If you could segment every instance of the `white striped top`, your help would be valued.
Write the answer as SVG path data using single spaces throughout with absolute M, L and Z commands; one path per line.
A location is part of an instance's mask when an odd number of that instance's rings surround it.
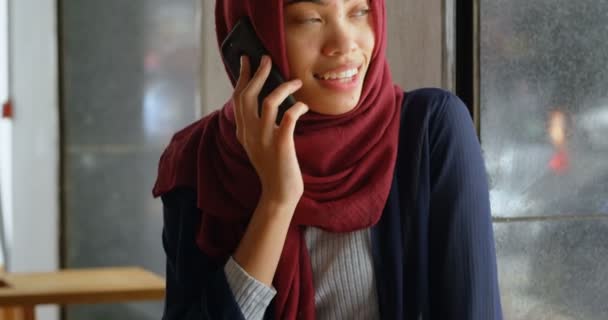
M 331 319 L 379 319 L 379 314 L 376 287 L 373 267 L 370 228 L 348 233 L 337 233 L 327 232 L 318 228 L 310 227 L 305 230 L 305 238 L 311 261 L 315 294 L 315 300 L 316 318 L 320 320 Z M 276 293 L 275 289 L 264 285 L 247 274 L 231 257 L 224 269 L 230 287 L 243 314 L 247 320 L 263 319 L 264 313 Z

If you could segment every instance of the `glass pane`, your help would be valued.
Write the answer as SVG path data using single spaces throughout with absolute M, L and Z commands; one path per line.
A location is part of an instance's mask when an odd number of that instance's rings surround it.
M 605 301 L 608 293 L 608 252 L 608 219 L 558 220 L 533 222 L 495 223 L 495 234 L 498 263 L 499 277 L 504 315 L 504 319 L 513 320 L 603 320 L 608 319 L 608 306 Z
M 61 7 L 62 35 L 63 118 L 65 151 L 64 158 L 65 225 L 66 267 L 83 267 L 137 265 L 164 276 L 164 254 L 161 241 L 162 209 L 159 201 L 152 198 L 151 193 L 161 152 L 175 131 L 194 121 L 197 111 L 200 59 L 199 2 L 194 0 L 138 0 L 122 1 L 64 0 Z M 162 301 L 148 303 L 135 303 L 91 305 L 68 307 L 67 319 L 158 319 L 162 312 Z
M 602 0 L 480 0 L 481 98 L 481 137 L 491 182 L 491 197 L 494 214 L 498 216 L 528 216 L 608 214 L 608 121 L 608 40 L 608 5 Z

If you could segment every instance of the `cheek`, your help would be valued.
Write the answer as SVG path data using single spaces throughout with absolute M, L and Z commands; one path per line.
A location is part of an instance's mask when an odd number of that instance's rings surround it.
M 375 47 L 376 39 L 376 34 L 374 30 L 374 23 L 375 19 L 372 14 L 368 18 L 367 22 L 360 25 L 359 26 L 358 34 L 360 35 L 359 41 L 360 47 L 370 59 Z
M 372 29 L 370 28 L 361 33 L 362 37 L 361 42 L 361 46 L 365 52 L 365 53 L 370 59 L 373 52 L 375 44 L 375 35 Z
M 306 66 L 310 64 L 310 60 L 314 57 L 314 54 L 311 49 L 312 49 L 314 44 L 303 41 L 293 40 L 287 43 L 287 57 L 291 75 L 292 78 L 300 76 L 305 72 Z

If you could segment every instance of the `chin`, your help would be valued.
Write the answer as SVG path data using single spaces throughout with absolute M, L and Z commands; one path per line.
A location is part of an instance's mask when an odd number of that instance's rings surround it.
M 331 100 L 325 100 L 321 101 L 317 101 L 310 106 L 311 110 L 315 112 L 320 114 L 331 115 L 338 115 L 343 114 L 349 112 L 355 108 L 357 104 L 353 104 L 352 102 L 348 102 Z

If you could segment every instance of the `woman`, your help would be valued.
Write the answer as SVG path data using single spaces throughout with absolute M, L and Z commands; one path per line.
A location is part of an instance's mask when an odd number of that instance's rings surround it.
M 435 88 L 405 93 L 393 84 L 386 60 L 386 26 L 384 1 L 368 0 L 217 0 L 216 5 L 217 40 L 221 43 L 239 18 L 248 16 L 269 53 L 257 70 L 250 70 L 247 56 L 242 58 L 240 77 L 233 80 L 234 94 L 224 107 L 178 132 L 161 158 L 154 195 L 163 197 L 165 223 L 162 241 L 167 255 L 167 292 L 164 319 L 420 319 L 501 319 L 487 181 L 479 146 L 466 108 L 457 97 Z M 260 117 L 256 99 L 273 63 L 288 80 L 265 98 Z M 279 126 L 274 124 L 278 105 L 291 93 L 298 102 L 286 112 Z

